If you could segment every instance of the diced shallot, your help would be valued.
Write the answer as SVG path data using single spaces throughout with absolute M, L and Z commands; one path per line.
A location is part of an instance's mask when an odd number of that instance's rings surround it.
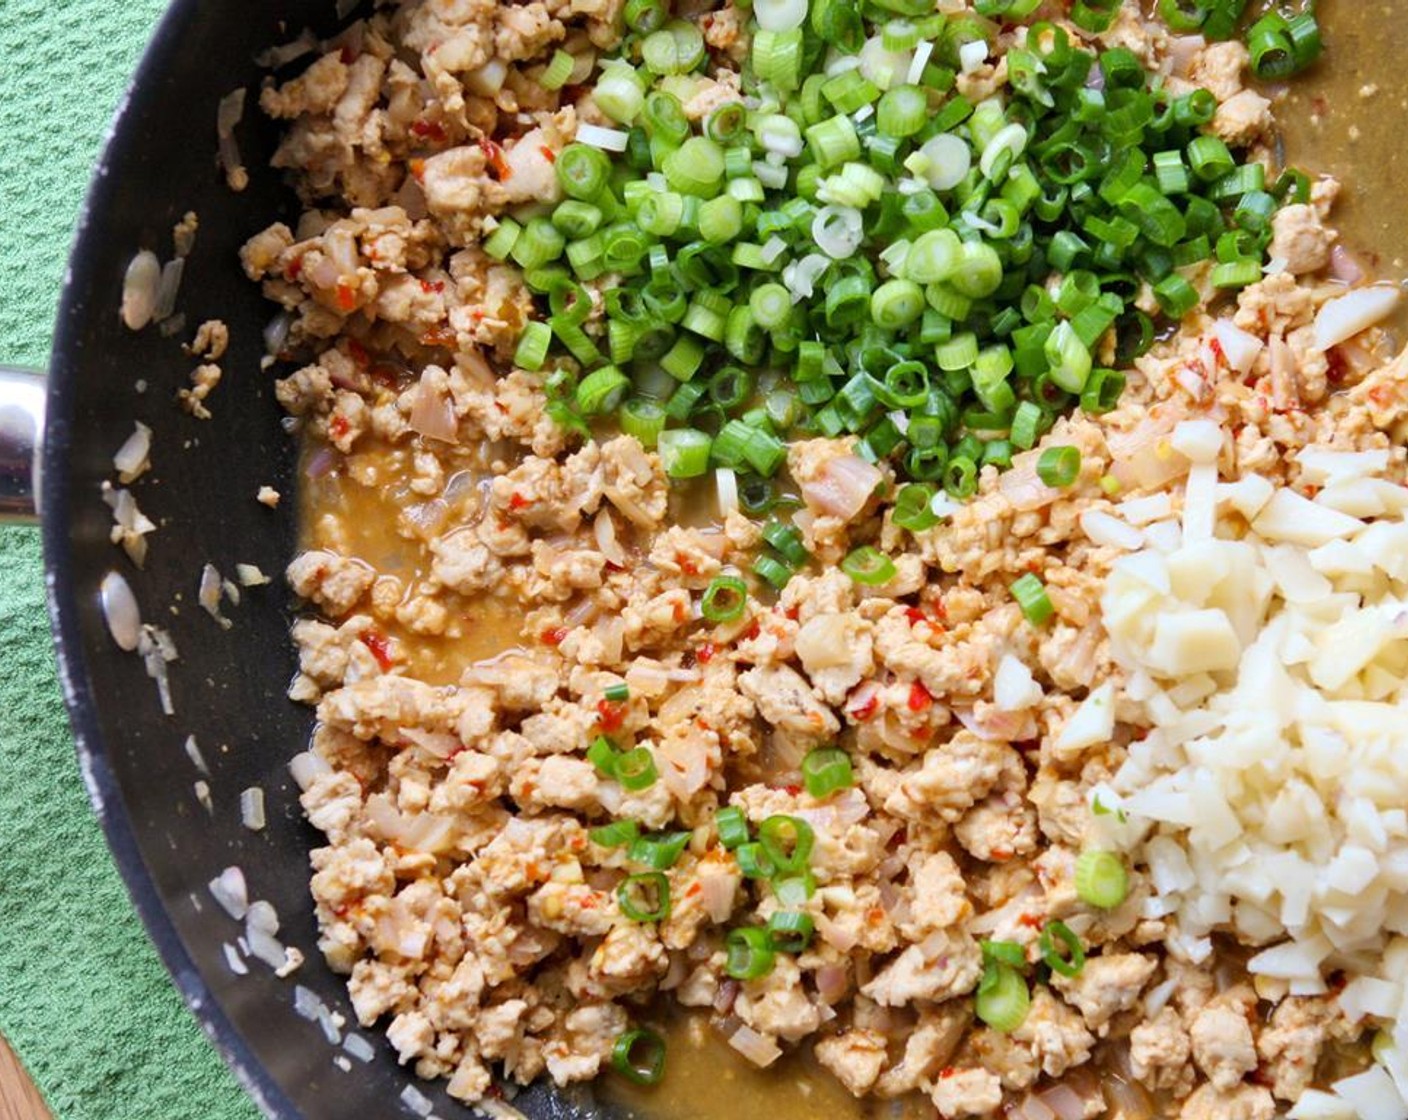
M 124 323 L 131 330 L 138 331 L 151 322 L 157 301 L 158 290 L 161 278 L 161 266 L 155 254 L 148 250 L 141 250 L 133 257 L 127 268 L 122 289 L 121 316 Z
M 130 652 L 137 648 L 141 634 L 141 621 L 139 608 L 129 584 L 123 576 L 116 572 L 109 572 L 104 577 L 100 586 L 101 605 L 110 634 L 120 649 Z
M 603 507 L 597 514 L 593 522 L 593 534 L 599 550 L 609 563 L 620 570 L 628 566 L 627 554 L 619 541 L 614 520 L 609 510 Z
M 266 823 L 264 792 L 261 787 L 255 786 L 243 790 L 240 795 L 240 806 L 242 825 L 252 831 L 260 831 L 265 827 Z
M 744 1024 L 740 1024 L 728 1039 L 729 1045 L 745 1058 L 762 1068 L 768 1067 L 781 1056 L 782 1051 L 771 1037 L 761 1034 Z
M 1315 322 L 1315 346 L 1322 351 L 1344 342 L 1372 326 L 1392 313 L 1401 302 L 1401 291 L 1396 287 L 1381 285 L 1354 290 L 1324 304 L 1318 313 Z
M 808 505 L 821 512 L 849 522 L 859 514 L 884 479 L 882 472 L 873 465 L 852 454 L 844 454 L 827 460 L 816 475 L 801 484 L 802 494 Z
M 438 385 L 430 385 L 423 376 L 416 389 L 414 402 L 408 420 L 408 427 L 425 437 L 448 443 L 458 443 L 458 425 L 453 403 L 448 394 Z
M 248 173 L 244 167 L 240 150 L 233 134 L 234 129 L 243 116 L 247 91 L 242 87 L 224 95 L 217 106 L 217 139 L 220 162 L 225 171 L 227 184 L 232 191 L 240 192 L 248 185 Z
M 114 469 L 118 472 L 119 481 L 125 485 L 134 481 L 149 469 L 152 431 L 148 426 L 140 422 L 136 422 L 133 432 L 114 455 L 113 460 Z
M 1261 339 L 1239 328 L 1229 319 L 1218 319 L 1213 326 L 1213 331 L 1224 356 L 1233 369 L 1242 374 L 1248 373 L 1265 345 Z
M 248 892 L 244 875 L 239 866 L 231 866 L 224 869 L 218 877 L 209 882 L 209 892 L 233 920 L 240 921 L 245 918 L 249 910 Z
M 305 751 L 294 756 L 289 763 L 289 770 L 291 775 L 302 790 L 308 790 L 316 779 L 331 773 L 332 769 L 328 762 L 320 756 L 310 751 Z

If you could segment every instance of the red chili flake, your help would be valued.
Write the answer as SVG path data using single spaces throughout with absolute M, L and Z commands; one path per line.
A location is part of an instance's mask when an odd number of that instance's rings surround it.
M 412 178 L 418 183 L 423 181 L 425 165 L 425 160 L 420 158 L 413 158 L 408 161 L 408 165 Z
M 522 496 L 520 493 L 514 492 L 511 496 L 509 502 L 509 509 L 515 511 L 520 510 L 532 504 L 530 500 Z
M 545 145 L 540 145 L 540 153 L 551 163 L 555 163 L 556 158 L 556 154 L 552 149 Z
M 956 1075 L 957 1071 L 956 1067 L 949 1066 L 942 1069 L 938 1075 L 940 1079 L 949 1079 Z
M 351 285 L 345 282 L 339 282 L 336 289 L 336 299 L 339 309 L 348 313 L 356 308 L 356 294 Z
M 623 725 L 626 712 L 626 707 L 624 703 L 603 699 L 597 703 L 598 723 L 603 731 L 610 732 L 619 730 Z
M 676 553 L 676 562 L 681 572 L 685 575 L 692 577 L 699 575 L 699 567 L 693 560 L 693 559 L 682 553 Z
M 512 173 L 512 168 L 506 161 L 499 145 L 490 139 L 485 138 L 480 140 L 480 146 L 483 151 L 489 168 L 495 179 L 502 182 L 510 177 Z
M 783 791 L 792 796 L 800 796 L 802 790 L 802 786 L 794 784 L 789 784 L 782 787 Z
M 419 282 L 423 292 L 427 294 L 443 292 L 444 287 L 444 281 L 430 281 L 422 278 Z
M 1010 850 L 1006 849 L 993 849 L 991 853 L 991 860 L 994 862 L 1006 862 L 1013 858 L 1014 853 Z
M 1020 916 L 1018 920 L 1020 924 L 1029 928 L 1039 929 L 1043 927 L 1044 923 L 1041 916 L 1025 913 Z
M 448 349 L 453 349 L 457 342 L 457 336 L 454 330 L 446 324 L 437 324 L 423 333 L 421 337 L 421 343 L 428 347 L 438 347 Z
M 947 622 L 948 616 L 946 605 L 943 599 L 939 598 L 933 603 L 933 609 L 935 617 L 941 621 Z
M 686 897 L 694 897 L 703 892 L 702 884 L 695 880 L 684 892 Z
M 359 367 L 366 368 L 371 360 L 366 348 L 355 339 L 347 339 L 347 348 L 349 355 L 352 359 Z
M 550 628 L 544 631 L 541 636 L 541 640 L 546 644 L 552 646 L 558 646 L 566 638 L 568 631 L 566 627 L 559 626 Z
M 758 619 L 754 618 L 748 628 L 742 633 L 742 637 L 747 640 L 755 640 L 760 634 L 760 624 Z
M 429 140 L 435 143 L 444 143 L 448 137 L 440 122 L 417 120 L 410 125 L 410 132 L 417 137 Z
M 673 611 L 673 617 L 677 624 L 682 624 L 688 619 L 688 609 L 684 602 L 677 601 L 674 606 Z M 620 570 L 619 566 L 608 561 L 608 566 L 616 570 Z
M 351 65 L 356 59 L 358 55 L 351 45 L 345 45 L 341 48 L 340 55 L 340 61 L 345 65 Z
M 292 260 L 285 268 L 285 276 L 291 282 L 296 281 L 301 273 L 303 265 L 303 257 L 300 255 Z
M 1219 340 L 1214 336 L 1209 342 L 1209 348 L 1212 352 L 1219 366 L 1226 366 L 1230 365 Z
M 714 656 L 716 652 L 716 648 L 712 642 L 704 642 L 695 652 L 695 660 L 700 664 L 707 664 Z
M 335 439 L 339 439 L 347 435 L 350 430 L 350 425 L 347 419 L 340 414 L 335 414 L 329 421 L 329 430 Z
M 851 717 L 858 721 L 866 721 L 874 716 L 879 706 L 879 693 L 873 693 L 870 697 L 858 706 L 848 710 Z
M 799 619 L 800 609 L 798 606 L 793 606 L 788 608 L 783 612 L 785 617 L 792 621 L 796 621 Z
M 393 664 L 388 638 L 378 630 L 370 629 L 361 634 L 362 643 L 369 649 L 383 672 L 390 670 Z
M 921 608 L 915 607 L 908 607 L 905 612 L 907 618 L 911 625 L 918 625 L 919 623 L 927 621 L 927 617 Z
M 914 712 L 923 712 L 930 708 L 934 702 L 931 694 L 922 682 L 916 681 L 911 686 L 907 702 L 909 709 Z

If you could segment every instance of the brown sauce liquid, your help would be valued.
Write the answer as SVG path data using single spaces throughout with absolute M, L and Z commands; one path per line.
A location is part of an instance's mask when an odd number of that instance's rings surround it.
M 1327 46 L 1327 57 L 1313 72 L 1295 79 L 1276 105 L 1289 165 L 1337 176 L 1345 187 L 1332 218 L 1345 244 L 1374 275 L 1399 281 L 1408 271 L 1408 26 L 1394 4 L 1322 0 L 1318 8 Z M 746 1114 L 776 1120 L 916 1120 L 933 1114 L 924 1098 L 858 1101 L 816 1063 L 807 1046 L 786 1054 L 768 1069 L 758 1069 L 739 1055 L 709 1026 L 705 1013 L 675 1011 L 653 1018 L 668 1044 L 667 1076 L 659 1087 L 639 1087 L 608 1073 L 592 1088 L 597 1099 L 628 1115 L 657 1120 L 731 1120 Z M 467 468 L 440 499 L 429 499 L 408 488 L 409 462 L 402 452 L 371 445 L 300 487 L 302 546 L 331 548 L 362 560 L 411 589 L 430 569 L 429 537 L 477 519 L 484 473 Z M 432 683 L 454 683 L 466 666 L 521 644 L 523 612 L 515 603 L 493 597 L 465 600 L 446 637 L 426 637 L 385 619 L 382 626 L 410 654 L 406 671 Z M 703 526 L 718 521 L 712 484 L 687 487 L 672 503 L 673 522 Z M 1366 1047 L 1328 1047 L 1321 1071 L 1327 1081 L 1364 1068 Z M 320 450 L 309 446 L 304 454 L 310 462 Z M 1408 327 L 1408 309 L 1396 325 Z

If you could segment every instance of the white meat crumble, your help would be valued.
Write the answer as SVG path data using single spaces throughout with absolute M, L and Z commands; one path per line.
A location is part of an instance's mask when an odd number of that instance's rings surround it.
M 804 439 L 789 446 L 786 474 L 801 504 L 792 520 L 813 560 L 773 598 L 754 592 L 736 620 L 710 622 L 700 602 L 716 576 L 748 572 L 760 543 L 760 524 L 672 487 L 655 452 L 619 433 L 585 441 L 547 416 L 546 373 L 513 368 L 512 355 L 534 303 L 517 266 L 492 260 L 479 244 L 509 208 L 557 197 L 553 158 L 599 111 L 583 85 L 548 91 L 536 79 L 559 46 L 583 57 L 617 42 L 620 0 L 400 0 L 332 44 L 297 77 L 263 89 L 259 107 L 288 125 L 273 164 L 290 172 L 306 207 L 295 228 L 275 223 L 245 244 L 244 269 L 282 309 L 281 354 L 312 358 L 277 381 L 277 396 L 309 441 L 308 548 L 288 568 L 290 586 L 317 612 L 294 625 L 302 666 L 290 694 L 318 710 L 304 809 L 328 842 L 312 853 L 312 884 L 327 963 L 346 976 L 361 1025 L 382 1024 L 401 1061 L 469 1103 L 495 1092 L 494 1080 L 584 1082 L 608 1070 L 617 1039 L 666 1003 L 698 1010 L 744 1059 L 764 1066 L 803 1046 L 856 1097 L 928 1098 L 942 1118 L 987 1116 L 1067 1084 L 1089 1115 L 1131 1116 L 1130 1100 L 1182 1120 L 1268 1120 L 1332 1076 L 1363 1069 L 1352 1048 L 1369 1026 L 1335 998 L 1355 962 L 1326 952 L 1303 984 L 1249 972 L 1249 957 L 1299 931 L 1267 909 L 1259 924 L 1179 908 L 1211 897 L 1158 879 L 1182 841 L 1169 824 L 1151 865 L 1152 825 L 1118 807 L 1131 797 L 1130 746 L 1228 686 L 1234 660 L 1136 675 L 1106 630 L 1101 599 L 1136 552 L 1173 553 L 1209 484 L 1316 496 L 1306 453 L 1376 452 L 1374 475 L 1394 490 L 1404 481 L 1408 359 L 1385 362 L 1377 328 L 1323 343 L 1316 320 L 1347 289 L 1325 275 L 1335 235 L 1325 224 L 1339 185 L 1328 178 L 1275 216 L 1271 272 L 1232 299 L 1214 300 L 1205 264 L 1192 272 L 1203 303 L 1133 368 L 1117 409 L 1063 419 L 1007 471 L 983 467 L 976 495 L 931 528 L 910 532 L 893 521 L 893 473 L 858 458 L 853 437 Z M 1270 163 L 1270 103 L 1244 84 L 1247 53 L 1241 45 L 1176 42 L 1128 10 L 1100 41 L 1129 47 L 1177 88 L 1206 87 L 1219 102 L 1212 129 Z M 995 942 L 1037 967 L 1057 925 L 1083 947 L 1079 975 L 1041 970 L 1021 1025 L 1003 1032 L 975 1017 L 974 1000 Z M 728 806 L 753 839 L 780 816 L 805 822 L 814 837 L 803 894 L 789 898 L 749 873 L 717 817 Z M 729 976 L 728 931 L 767 925 L 779 910 L 804 911 L 815 936 L 755 979 Z M 681 850 L 660 869 L 671 903 L 661 920 L 637 920 L 651 902 L 621 885 L 651 870 L 601 829 L 616 821 Z M 1114 907 L 1091 906 L 1076 888 L 1077 859 L 1092 849 L 1122 852 L 1129 887 Z M 701 17 L 723 86 L 733 80 L 744 20 L 731 3 Z M 588 752 L 602 739 L 645 752 L 659 780 L 637 789 L 607 775 Z M 805 791 L 801 765 L 813 750 L 842 746 L 854 783 L 820 798 Z M 895 558 L 888 583 L 857 584 L 836 562 L 866 543 Z M 1078 448 L 1080 471 L 1071 486 L 1049 487 L 1035 469 L 1044 448 Z M 1023 575 L 1039 575 L 1053 615 L 1033 626 L 1008 588 Z M 1222 501 L 1216 533 L 1245 536 L 1258 509 Z M 837 502 L 837 478 L 874 476 L 864 504 Z M 1001 63 L 962 76 L 981 97 L 1007 81 Z M 397 511 L 364 525 L 357 501 Z M 1355 517 L 1399 516 L 1388 501 Z

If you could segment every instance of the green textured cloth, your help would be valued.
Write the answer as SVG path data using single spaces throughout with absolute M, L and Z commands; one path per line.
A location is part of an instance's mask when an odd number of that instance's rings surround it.
M 57 682 L 45 609 L 38 535 L 30 529 L 0 529 L 0 630 L 6 649 L 0 676 L 0 1027 L 35 1079 L 58 1120 L 252 1120 L 258 1114 L 187 1013 L 129 903 L 83 791 Z M 73 223 L 110 116 L 162 8 L 164 0 L 0 0 L 0 293 L 0 362 L 41 367 L 47 360 L 52 322 Z

